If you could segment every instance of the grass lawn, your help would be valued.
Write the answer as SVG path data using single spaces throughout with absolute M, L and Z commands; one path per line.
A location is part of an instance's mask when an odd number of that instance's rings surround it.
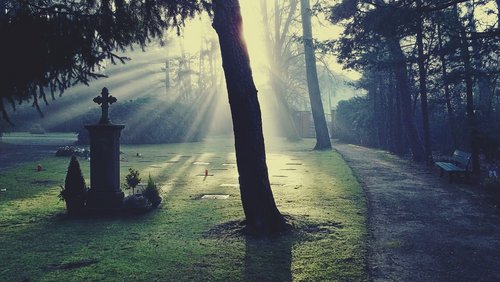
M 58 201 L 59 185 L 63 184 L 69 158 L 48 157 L 40 162 L 46 170 L 42 172 L 35 172 L 35 165 L 31 163 L 0 172 L 0 187 L 8 190 L 0 193 L 0 281 L 79 281 L 83 280 L 130 281 L 360 281 L 368 279 L 365 271 L 366 239 L 365 204 L 361 188 L 340 156 L 334 152 L 312 152 L 313 140 L 305 140 L 300 143 L 268 145 L 267 154 L 269 173 L 275 199 L 281 212 L 286 215 L 295 226 L 293 233 L 274 238 L 249 238 L 237 233 L 237 222 L 244 218 L 237 185 L 237 173 L 232 141 L 221 138 L 212 138 L 204 142 L 164 145 L 122 146 L 121 177 L 123 183 L 129 166 L 139 170 L 144 182 L 149 174 L 160 184 L 163 201 L 158 210 L 143 215 L 72 219 L 65 216 L 65 203 Z M 200 199 L 203 194 L 228 194 L 228 199 Z M 89 161 L 79 160 L 85 177 L 89 181 Z M 205 168 L 210 175 L 204 179 Z

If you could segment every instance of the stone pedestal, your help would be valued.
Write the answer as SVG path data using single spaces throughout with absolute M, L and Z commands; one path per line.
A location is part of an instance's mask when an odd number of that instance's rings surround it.
M 88 193 L 87 202 L 87 208 L 94 210 L 113 210 L 121 207 L 124 195 L 120 188 L 120 147 L 119 140 L 121 131 L 125 126 L 108 123 L 93 125 L 88 125 L 84 127 L 89 131 L 90 143 L 90 173 L 91 187 Z

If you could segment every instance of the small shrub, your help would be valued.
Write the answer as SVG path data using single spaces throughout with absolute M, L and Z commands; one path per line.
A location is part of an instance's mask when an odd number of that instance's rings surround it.
M 141 182 L 141 178 L 138 176 L 140 175 L 139 171 L 132 168 L 129 168 L 129 172 L 126 176 L 126 183 L 125 188 L 128 189 L 132 189 L 132 194 L 135 194 L 135 189 L 137 185 Z
M 80 167 L 79 163 L 76 157 L 72 155 L 66 176 L 65 181 L 65 185 L 61 186 L 61 190 L 59 196 L 60 199 L 66 202 L 66 205 L 68 214 L 78 214 L 83 212 L 85 204 L 85 197 L 87 192 L 87 188 Z
M 155 208 L 160 204 L 162 199 L 159 194 L 159 190 L 156 184 L 150 175 L 149 174 L 148 181 L 148 182 L 146 187 L 142 193 L 151 203 L 152 207 Z

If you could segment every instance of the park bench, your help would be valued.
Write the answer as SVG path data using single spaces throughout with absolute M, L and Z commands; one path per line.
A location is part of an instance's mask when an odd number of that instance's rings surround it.
M 452 183 L 453 175 L 463 174 L 466 178 L 468 175 L 468 169 L 471 157 L 471 153 L 464 152 L 459 150 L 455 150 L 449 162 L 435 162 L 435 165 L 440 168 L 440 176 L 441 178 L 446 171 L 449 175 L 449 182 Z

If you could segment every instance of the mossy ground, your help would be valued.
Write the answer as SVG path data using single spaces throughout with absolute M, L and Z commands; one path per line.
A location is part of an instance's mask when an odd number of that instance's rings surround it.
M 311 139 L 295 143 L 278 143 L 267 148 L 269 173 L 275 199 L 280 210 L 295 227 L 291 233 L 273 238 L 251 238 L 240 233 L 238 224 L 244 217 L 239 196 L 234 150 L 231 141 L 223 138 L 215 138 L 197 143 L 162 145 L 122 146 L 121 177 L 123 182 L 129 166 L 139 170 L 145 183 L 149 174 L 160 184 L 163 201 L 157 210 L 147 214 L 131 216 L 113 216 L 82 218 L 68 218 L 65 214 L 64 203 L 58 200 L 59 185 L 63 183 L 69 158 L 48 157 L 41 162 L 46 170 L 35 173 L 35 165 L 30 163 L 0 172 L 0 187 L 8 190 L 0 194 L 0 281 L 79 281 L 84 280 L 139 281 L 362 281 L 367 279 L 365 266 L 366 246 L 366 210 L 361 188 L 340 156 L 334 152 L 316 152 L 311 150 L 314 144 Z M 224 200 L 200 199 L 203 194 L 226 194 L 230 197 Z M 89 181 L 89 161 L 79 160 L 84 176 Z M 210 176 L 205 178 L 205 168 Z

